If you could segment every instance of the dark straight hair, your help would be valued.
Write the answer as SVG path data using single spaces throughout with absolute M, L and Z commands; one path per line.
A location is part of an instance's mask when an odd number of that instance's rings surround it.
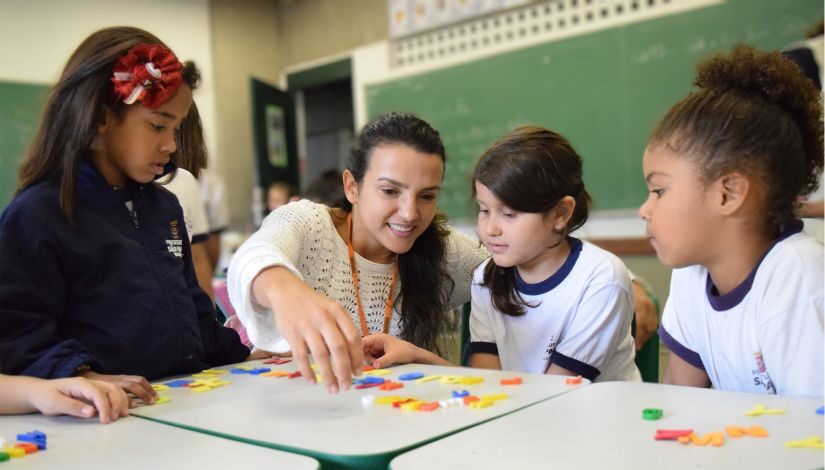
M 19 169 L 16 193 L 44 180 L 55 179 L 60 181 L 60 203 L 63 213 L 70 221 L 74 220 L 75 185 L 80 162 L 88 156 L 98 128 L 104 119 L 107 107 L 118 118 L 122 117 L 128 105 L 116 99 L 111 81 L 113 66 L 116 60 L 138 44 L 164 44 L 157 37 L 143 30 L 132 27 L 113 27 L 100 30 L 87 37 L 71 55 L 56 85 L 51 90 L 38 131 Z M 195 124 L 187 121 L 188 114 L 182 125 L 177 141 L 180 150 L 172 155 L 173 162 L 183 149 L 202 148 L 202 134 L 186 128 Z M 182 71 L 184 83 L 194 90 L 199 82 L 199 74 L 193 62 L 186 62 Z M 193 104 L 189 114 L 198 112 Z
M 446 325 L 448 303 L 455 284 L 446 267 L 446 247 L 449 231 L 446 226 L 446 217 L 438 212 L 430 225 L 415 241 L 409 251 L 398 256 L 398 271 L 400 283 L 400 294 L 395 302 L 396 309 L 400 304 L 401 324 L 401 338 L 428 350 L 437 351 L 437 337 Z M 378 147 L 389 145 L 403 145 L 423 153 L 438 155 L 444 163 L 446 159 L 445 149 L 438 132 L 426 122 L 413 114 L 393 112 L 377 116 L 362 129 L 356 145 L 353 149 L 347 167 L 359 185 L 369 167 L 371 154 Z M 348 212 L 352 211 L 352 204 L 344 197 L 336 206 Z
M 575 201 L 574 211 L 567 225 L 559 235 L 563 237 L 582 226 L 587 221 L 590 197 L 585 189 L 582 177 L 582 160 L 567 140 L 555 132 L 537 126 L 523 126 L 512 131 L 496 142 L 482 154 L 474 170 L 472 193 L 476 194 L 475 181 L 483 184 L 506 206 L 519 212 L 548 214 L 565 196 L 571 196 Z M 525 301 L 515 288 L 515 267 L 500 267 L 491 260 L 484 269 L 483 285 L 490 289 L 494 307 L 502 313 L 513 316 L 523 315 L 528 307 L 535 307 Z
M 196 103 L 193 101 L 188 113 L 181 123 L 179 131 L 176 135 L 176 143 L 177 149 L 175 153 L 175 162 L 177 167 L 182 168 L 190 172 L 197 179 L 200 175 L 201 170 L 207 167 L 207 154 L 203 134 L 202 123 Z

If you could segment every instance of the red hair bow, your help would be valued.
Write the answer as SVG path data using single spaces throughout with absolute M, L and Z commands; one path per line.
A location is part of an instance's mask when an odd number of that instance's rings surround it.
M 183 81 L 182 72 L 183 66 L 172 51 L 161 45 L 140 44 L 135 46 L 125 55 L 119 58 L 114 64 L 112 81 L 114 85 L 114 92 L 117 98 L 130 105 L 138 101 L 145 107 L 153 109 L 158 107 L 170 99 L 175 93 Z

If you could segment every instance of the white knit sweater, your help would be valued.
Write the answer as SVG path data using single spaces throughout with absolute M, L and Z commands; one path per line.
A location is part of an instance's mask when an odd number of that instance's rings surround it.
M 283 206 L 265 218 L 261 227 L 233 256 L 228 273 L 228 287 L 231 301 L 247 331 L 250 339 L 257 347 L 276 352 L 288 349 L 277 328 L 272 310 L 264 308 L 252 301 L 252 282 L 261 271 L 272 266 L 284 266 L 316 291 L 339 303 L 349 312 L 355 325 L 360 329 L 355 293 L 351 273 L 347 246 L 336 231 L 327 206 L 303 200 Z M 474 269 L 490 254 L 476 241 L 451 229 L 448 241 L 446 264 L 448 271 L 456 284 L 449 303 L 450 308 L 458 306 L 470 300 L 470 288 Z M 355 253 L 361 299 L 368 327 L 371 332 L 382 331 L 383 315 L 391 281 L 393 265 L 374 263 Z M 401 330 L 399 309 L 395 308 L 389 331 L 391 335 L 398 336 Z M 400 282 L 397 282 L 395 298 L 400 291 Z

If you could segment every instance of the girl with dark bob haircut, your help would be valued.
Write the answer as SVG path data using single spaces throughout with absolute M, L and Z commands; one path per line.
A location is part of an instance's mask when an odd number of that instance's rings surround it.
M 582 376 L 592 381 L 615 380 L 641 380 L 634 362 L 634 342 L 630 332 L 633 315 L 632 287 L 627 269 L 615 255 L 570 235 L 587 220 L 590 199 L 582 180 L 582 159 L 563 136 L 541 127 L 527 126 L 515 129 L 485 151 L 475 168 L 473 190 L 479 208 L 477 228 L 480 239 L 491 253 L 491 259 L 476 269 L 472 289 L 471 338 L 467 350 L 470 366 L 524 372 Z

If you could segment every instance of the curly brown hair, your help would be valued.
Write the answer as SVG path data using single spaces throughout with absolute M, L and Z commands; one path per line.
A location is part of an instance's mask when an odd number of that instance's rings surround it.
M 764 229 L 767 236 L 776 237 L 784 227 L 795 219 L 799 196 L 815 191 L 823 168 L 822 97 L 811 81 L 807 79 L 795 63 L 777 51 L 766 52 L 739 44 L 729 54 L 717 54 L 698 65 L 695 83 L 700 89 L 690 94 L 670 109 L 652 133 L 649 146 L 665 145 L 676 153 L 692 159 L 700 170 L 703 180 L 708 184 L 729 171 L 739 171 L 757 179 L 765 187 L 764 214 Z

